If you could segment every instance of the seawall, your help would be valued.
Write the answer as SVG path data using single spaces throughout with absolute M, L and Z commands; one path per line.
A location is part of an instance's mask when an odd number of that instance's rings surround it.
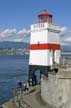
M 52 72 L 48 74 L 48 78 L 43 75 L 41 77 L 41 96 L 42 98 L 45 102 L 50 104 L 51 105 L 56 107 L 57 108 L 71 108 L 71 70 L 69 69 L 60 69 L 58 73 L 56 74 L 53 72 Z

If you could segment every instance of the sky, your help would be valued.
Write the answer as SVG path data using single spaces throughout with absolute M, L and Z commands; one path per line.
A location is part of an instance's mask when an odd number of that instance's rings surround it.
M 37 15 L 42 12 L 43 12 L 44 9 L 47 9 L 47 12 L 53 15 L 53 22 L 54 24 L 58 24 L 61 28 L 61 40 L 63 43 L 64 45 L 64 42 L 69 43 L 70 45 L 71 41 L 71 11 L 70 13 L 71 7 L 71 0 L 0 0 L 0 41 L 22 41 L 29 42 L 30 34 L 30 32 L 29 32 L 31 24 L 39 22 L 38 21 Z

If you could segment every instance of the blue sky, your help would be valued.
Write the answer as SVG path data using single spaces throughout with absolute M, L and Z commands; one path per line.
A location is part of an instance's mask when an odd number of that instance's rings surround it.
M 71 11 L 70 13 L 71 7 L 71 0 L 0 0 L 0 39 L 1 41 L 8 40 L 17 40 L 22 41 L 20 40 L 28 41 L 29 37 L 28 38 L 29 33 L 26 31 L 30 29 L 30 25 L 33 23 L 37 23 L 37 15 L 43 11 L 45 9 L 47 9 L 48 13 L 51 13 L 53 16 L 53 23 L 60 25 L 62 32 L 62 36 L 63 34 L 62 40 L 68 40 L 70 43 L 71 39 L 71 33 L 70 35 L 71 24 Z

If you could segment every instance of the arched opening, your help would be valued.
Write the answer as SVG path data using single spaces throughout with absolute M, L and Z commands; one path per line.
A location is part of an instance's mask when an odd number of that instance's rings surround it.
M 33 86 L 39 84 L 40 84 L 41 80 L 41 71 L 39 70 L 34 70 L 33 74 L 32 77 L 33 75 L 32 80 L 32 84 Z
M 35 85 L 41 82 L 40 79 L 41 81 L 41 74 L 43 74 L 48 77 L 48 71 L 50 70 L 50 66 L 41 66 L 33 65 L 29 65 L 29 75 L 28 79 L 30 87 L 31 85 Z
M 35 73 L 36 78 L 37 82 L 37 84 L 40 84 L 41 80 L 41 74 L 40 70 L 36 70 Z

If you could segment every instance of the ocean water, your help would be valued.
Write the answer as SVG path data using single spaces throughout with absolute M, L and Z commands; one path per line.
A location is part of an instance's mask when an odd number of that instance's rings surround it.
M 71 58 L 71 54 L 62 54 L 61 57 L 64 58 Z
M 18 87 L 18 80 L 22 80 L 22 83 L 25 83 L 27 81 L 28 77 L 28 73 L 29 69 L 28 68 L 29 56 L 27 55 L 0 55 L 0 104 L 1 104 L 7 101 L 11 98 L 12 98 L 13 94 L 13 89 L 17 87 Z M 71 58 L 71 54 L 65 55 L 67 54 L 63 55 L 62 54 L 62 58 L 66 58 L 67 57 Z
M 0 55 L 0 104 L 1 104 L 9 100 L 13 95 L 13 89 L 17 87 L 18 87 L 18 80 L 21 80 L 22 82 L 23 83 L 27 81 L 28 77 L 28 62 L 29 58 L 28 60 L 28 55 Z

